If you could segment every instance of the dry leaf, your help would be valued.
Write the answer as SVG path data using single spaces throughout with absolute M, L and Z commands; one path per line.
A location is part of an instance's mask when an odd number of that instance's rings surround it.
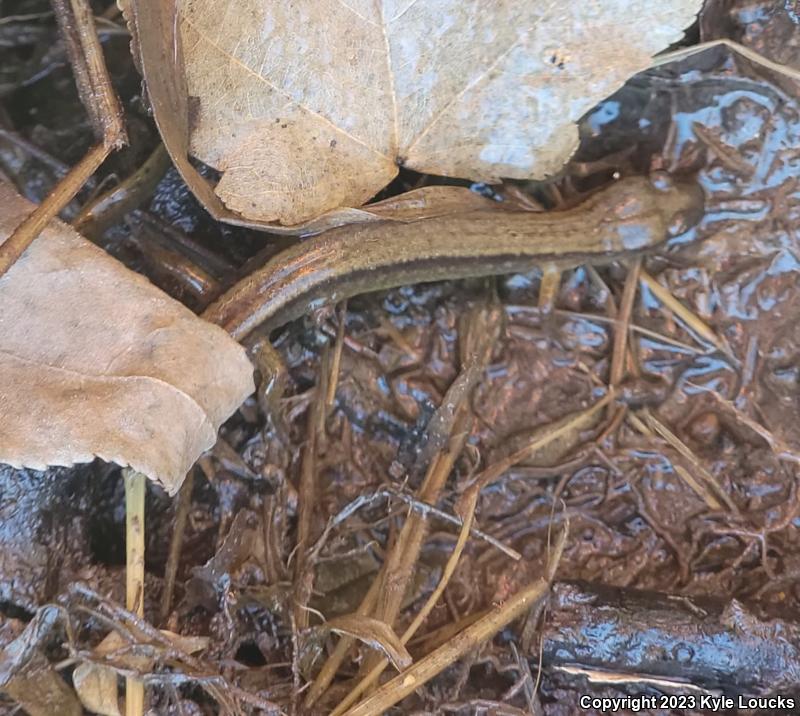
M 72 675 L 73 684 L 81 702 L 87 710 L 102 716 L 119 716 L 117 680 L 117 673 L 109 667 L 90 662 L 83 662 L 77 666 Z M 142 653 L 136 649 L 143 643 L 133 644 L 125 639 L 117 631 L 111 631 L 93 650 L 94 656 L 112 658 L 119 665 L 144 673 L 152 670 L 155 664 L 154 656 L 146 651 Z M 193 654 L 208 647 L 209 637 L 179 635 L 166 630 L 160 632 L 174 642 L 175 648 L 187 654 Z
M 126 0 L 155 117 L 170 152 L 188 183 L 217 218 L 295 224 L 344 207 L 359 207 L 392 179 L 399 163 L 420 171 L 479 180 L 543 177 L 558 170 L 577 145 L 576 119 L 648 64 L 653 54 L 679 39 L 702 5 L 700 0 L 667 0 L 658 3 L 611 0 L 588 3 L 568 3 L 539 0 L 499 0 L 489 3 L 467 3 L 462 0 L 298 0 L 288 3 L 271 0 L 187 0 L 179 5 Z M 223 173 L 214 193 L 186 159 L 187 150 Z
M 202 320 L 60 222 L 53 222 L 0 282 L 0 462 L 33 469 L 91 461 L 95 456 L 139 470 L 175 493 L 193 462 L 215 442 L 218 427 L 253 390 L 252 367 L 243 349 L 221 329 Z M 0 243 L 4 242 L 15 226 L 31 211 L 32 205 L 0 182 Z
M 383 621 L 370 617 L 358 614 L 351 614 L 337 617 L 326 622 L 321 628 L 353 637 L 384 654 L 398 671 L 408 668 L 412 664 L 413 659 L 393 629 Z
M 117 693 L 117 675 L 112 669 L 87 662 L 83 662 L 76 667 L 72 675 L 73 684 L 81 702 L 88 711 L 103 716 L 120 716 Z
M 118 631 L 111 631 L 106 636 L 92 651 L 97 657 L 110 658 L 130 669 L 135 669 L 143 673 L 153 669 L 155 662 L 152 650 L 142 652 L 137 650 L 138 646 L 152 643 L 146 640 L 135 643 L 128 641 Z M 169 639 L 176 650 L 188 654 L 194 654 L 208 648 L 210 637 L 182 635 L 163 629 L 159 632 Z M 163 645 L 157 647 L 163 649 Z
M 9 642 L 5 642 L 0 650 L 0 693 L 5 694 L 15 700 L 27 716 L 81 716 L 83 712 L 80 702 L 73 691 L 50 663 L 44 653 L 47 644 L 51 642 L 53 633 L 63 619 L 58 607 L 47 606 L 38 610 L 21 633 Z M 13 713 L 20 710 L 12 707 L 3 708 L 3 713 Z

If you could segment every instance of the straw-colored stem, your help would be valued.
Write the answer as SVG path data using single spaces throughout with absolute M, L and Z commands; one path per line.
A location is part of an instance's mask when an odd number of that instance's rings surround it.
M 347 716 L 375 716 L 384 712 L 422 686 L 451 664 L 479 645 L 487 641 L 513 621 L 522 615 L 546 594 L 549 585 L 545 579 L 539 579 L 521 590 L 501 606 L 473 624 L 435 651 L 423 658 L 376 690 L 372 695 L 347 712 Z
M 562 273 L 561 269 L 557 263 L 547 263 L 543 265 L 543 270 L 539 293 L 538 306 L 542 311 L 549 313 L 554 309 L 558 296 L 561 283 Z
M 403 634 L 400 640 L 403 645 L 407 644 L 425 621 L 444 591 L 454 573 L 468 539 L 474 519 L 474 515 L 478 496 L 478 492 L 473 492 L 466 508 L 466 512 L 456 545 L 448 560 L 441 578 L 434 591 L 428 598 L 420 611 Z M 356 685 L 339 705 L 331 712 L 331 716 L 339 716 L 375 683 L 388 665 L 388 659 L 382 658 L 380 662 Z
M 140 617 L 144 615 L 144 593 L 145 499 L 146 479 L 144 475 L 132 469 L 124 469 L 126 509 L 126 608 Z M 142 716 L 144 712 L 144 684 L 139 680 L 128 677 L 126 681 L 125 716 Z
M 730 350 L 724 340 L 719 336 L 695 313 L 682 304 L 668 289 L 663 286 L 652 276 L 642 269 L 639 276 L 641 281 L 664 306 L 671 311 L 691 330 L 704 340 L 718 348 L 724 353 L 730 354 Z

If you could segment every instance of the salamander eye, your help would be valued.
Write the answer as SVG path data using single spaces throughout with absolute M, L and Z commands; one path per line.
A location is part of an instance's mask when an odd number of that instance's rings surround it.
M 650 182 L 655 189 L 662 192 L 667 192 L 673 189 L 675 186 L 674 182 L 668 173 L 658 170 L 660 171 L 654 171 L 650 176 Z

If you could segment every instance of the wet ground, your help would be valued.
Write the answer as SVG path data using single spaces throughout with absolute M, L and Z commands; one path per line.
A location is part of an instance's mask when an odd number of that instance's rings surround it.
M 798 465 L 800 461 L 800 322 L 800 245 L 800 82 L 721 47 L 642 74 L 584 118 L 581 150 L 555 184 L 505 187 L 549 207 L 626 174 L 663 170 L 701 183 L 708 210 L 695 230 L 643 262 L 643 270 L 692 313 L 683 317 L 643 280 L 630 313 L 629 350 L 617 408 L 600 413 L 528 463 L 516 464 L 482 490 L 475 524 L 495 541 L 471 539 L 449 585 L 411 650 L 423 654 L 441 629 L 497 605 L 544 572 L 554 531 L 570 524 L 556 578 L 721 600 L 738 599 L 796 615 L 800 596 Z M 177 503 L 151 486 L 147 506 L 147 619 L 178 634 L 211 636 L 201 663 L 241 689 L 288 709 L 298 706 L 297 688 L 315 677 L 334 638 L 314 626 L 357 609 L 399 532 L 441 436 L 439 406 L 464 368 L 464 345 L 478 335 L 493 335 L 491 350 L 460 419 L 466 439 L 434 501 L 442 516 L 431 516 L 404 596 L 398 631 L 402 631 L 439 579 L 459 530 L 447 519 L 472 475 L 600 401 L 610 380 L 614 332 L 631 263 L 565 272 L 551 311 L 538 307 L 541 270 L 494 279 L 427 284 L 358 297 L 343 310 L 297 321 L 273 337 L 292 374 L 283 408 L 286 432 L 265 421 L 254 399 L 225 425 L 220 443 L 194 470 L 173 599 L 163 621 L 159 612 Z M 11 643 L 43 604 L 63 602 L 81 648 L 90 649 L 109 629 L 75 607 L 89 599 L 69 589 L 82 582 L 111 603 L 124 603 L 124 502 L 119 469 L 97 464 L 42 473 L 0 469 L 0 643 Z M 0 174 L 36 201 L 89 146 L 91 137 L 45 3 L 2 2 L 0 30 Z M 260 261 L 281 242 L 211 221 L 171 169 L 151 197 L 96 237 L 97 243 L 197 310 L 252 257 Z M 539 658 L 537 639 L 515 624 L 417 691 L 392 713 L 574 714 L 584 682 L 545 669 L 533 696 Z M 99 26 L 115 83 L 125 102 L 132 147 L 112 158 L 63 216 L 70 220 L 94 192 L 137 169 L 157 143 L 118 17 Z M 704 40 L 726 35 L 781 63 L 797 63 L 798 14 L 791 3 L 717 3 L 707 7 L 699 30 Z M 218 700 L 196 683 L 163 679 L 152 691 L 154 713 L 218 713 Z M 324 713 L 344 695 L 367 652 L 363 647 L 345 660 L 329 693 L 309 713 Z M 210 279 L 206 293 L 184 277 L 187 246 Z M 54 665 L 68 655 L 56 638 L 40 647 Z M 326 531 L 328 520 L 358 499 L 360 507 Z M 625 688 L 592 687 L 594 695 L 625 694 Z M 426 179 L 404 173 L 398 191 Z

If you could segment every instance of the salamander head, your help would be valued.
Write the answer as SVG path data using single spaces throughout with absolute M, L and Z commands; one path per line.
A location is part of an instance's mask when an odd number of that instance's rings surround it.
M 611 186 L 604 192 L 605 196 L 597 194 L 597 200 L 603 207 L 601 222 L 617 226 L 625 249 L 636 249 L 656 244 L 685 232 L 699 222 L 703 215 L 705 203 L 703 189 L 696 183 L 674 179 L 664 172 L 655 172 L 648 177 L 642 176 L 627 178 Z

